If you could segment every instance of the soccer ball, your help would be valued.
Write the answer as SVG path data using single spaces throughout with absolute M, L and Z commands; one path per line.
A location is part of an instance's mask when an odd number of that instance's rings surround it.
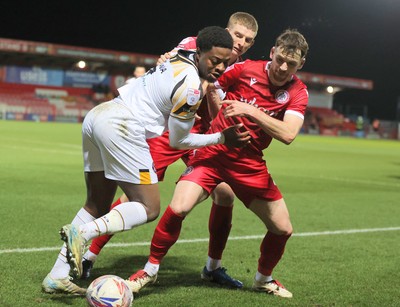
M 132 292 L 127 284 L 124 279 L 115 275 L 105 275 L 97 278 L 91 283 L 87 289 L 86 298 L 89 306 L 96 307 L 128 307 L 132 306 L 133 301 L 134 297 Z

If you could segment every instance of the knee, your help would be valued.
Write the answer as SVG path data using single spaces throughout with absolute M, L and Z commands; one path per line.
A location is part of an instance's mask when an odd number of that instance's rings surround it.
M 153 204 L 149 206 L 148 204 L 146 205 L 145 203 L 144 205 L 147 215 L 147 222 L 151 222 L 158 218 L 158 217 L 160 213 L 160 204 L 159 202 L 157 206 L 157 204 Z
M 281 221 L 281 223 L 275 223 L 271 228 L 270 226 L 268 230 L 277 235 L 286 236 L 290 237 L 292 235 L 293 231 L 293 228 L 290 220 L 285 222 Z
M 283 233 L 282 235 L 290 237 L 291 236 L 293 232 L 293 228 L 291 226 L 290 228 L 284 229 Z
M 224 206 L 226 207 L 233 206 L 234 199 L 235 197 L 234 193 L 230 187 L 225 183 L 221 183 L 216 187 L 211 196 L 213 200 L 216 205 Z
M 181 217 L 185 217 L 189 214 L 196 204 L 189 203 L 183 202 L 174 202 L 172 201 L 169 206 L 172 211 L 177 215 Z

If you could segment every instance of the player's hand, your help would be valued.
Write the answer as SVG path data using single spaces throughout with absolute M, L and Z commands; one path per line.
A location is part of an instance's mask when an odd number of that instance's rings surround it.
M 160 55 L 160 57 L 157 61 L 157 65 L 159 65 L 165 62 L 172 57 L 171 53 L 169 52 L 164 53 L 166 54 Z
M 238 130 L 243 127 L 243 124 L 237 124 L 224 129 L 222 132 L 225 138 L 224 146 L 225 145 L 229 147 L 238 147 L 240 148 L 245 146 L 250 143 L 251 136 L 250 135 L 249 131 L 240 132 L 242 131 Z
M 235 116 L 244 117 L 251 117 L 257 110 L 257 108 L 256 108 L 252 105 L 235 100 L 225 100 L 221 102 L 221 104 L 228 105 L 224 108 L 223 112 L 225 117 L 231 117 Z

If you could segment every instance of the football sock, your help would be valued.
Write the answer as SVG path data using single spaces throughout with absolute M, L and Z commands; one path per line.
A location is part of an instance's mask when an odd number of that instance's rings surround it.
M 273 270 L 278 263 L 282 256 L 284 252 L 287 240 L 289 239 L 291 235 L 278 235 L 268 231 L 263 240 L 260 247 L 261 255 L 258 262 L 258 271 L 262 274 L 266 276 L 271 276 Z
M 155 230 L 153 236 L 151 243 L 150 252 L 149 262 L 156 264 L 160 264 L 163 258 L 167 253 L 169 249 L 177 240 L 179 236 L 184 218 L 184 217 L 178 215 L 168 206 L 165 211 L 157 225 Z
M 221 259 L 214 259 L 210 257 L 208 257 L 206 264 L 206 269 L 209 271 L 213 271 L 221 267 Z
M 97 254 L 94 253 L 89 250 L 87 250 L 85 254 L 83 256 L 84 259 L 92 261 L 93 264 L 95 262 L 97 258 Z
M 208 226 L 210 235 L 209 242 L 208 256 L 213 259 L 221 259 L 224 250 L 226 245 L 232 225 L 232 216 L 233 206 L 225 207 L 227 206 L 220 206 L 213 203 L 211 209 Z
M 65 278 L 69 276 L 70 266 L 67 261 L 66 257 L 67 251 L 65 243 L 64 243 L 62 247 L 55 263 L 51 271 L 50 272 L 50 276 L 55 279 L 60 279 Z M 73 218 L 72 224 L 77 225 L 81 225 L 92 221 L 96 219 L 83 208 L 81 208 L 78 212 L 74 219 Z
M 143 224 L 147 222 L 147 215 L 146 211 L 144 207 L 141 203 L 137 202 L 126 202 L 119 205 L 113 209 L 107 214 L 97 219 L 90 223 L 85 224 L 80 226 L 80 231 L 83 237 L 87 241 L 99 236 L 106 234 L 112 234 L 126 230 L 128 230 Z
M 272 276 L 271 275 L 267 276 L 264 275 L 259 272 L 257 272 L 256 275 L 255 280 L 259 282 L 269 282 L 273 280 Z
M 154 264 L 148 261 L 145 266 L 144 269 L 145 272 L 150 276 L 154 276 L 158 273 L 160 264 Z
M 102 235 L 102 236 L 95 238 L 94 238 L 89 247 L 89 251 L 97 255 L 101 252 L 102 249 L 108 242 L 112 237 L 112 235 Z M 122 203 L 120 198 L 119 198 L 111 205 L 110 210 Z M 89 258 L 84 257 L 87 259 Z

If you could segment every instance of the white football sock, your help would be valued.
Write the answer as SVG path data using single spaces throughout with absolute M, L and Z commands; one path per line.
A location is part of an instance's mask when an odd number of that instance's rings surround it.
M 96 254 L 92 252 L 88 249 L 84 255 L 83 256 L 84 259 L 92 261 L 93 264 L 96 261 L 97 257 L 97 255 Z
M 214 259 L 210 257 L 208 257 L 206 264 L 206 269 L 209 271 L 213 271 L 221 267 L 221 259 Z
M 67 251 L 65 243 L 64 243 L 60 251 L 56 261 L 51 271 L 50 270 L 50 275 L 52 278 L 57 279 L 65 278 L 69 276 L 70 266 L 67 261 L 66 256 Z M 83 208 L 81 208 L 71 223 L 75 225 L 81 225 L 90 222 L 91 222 L 96 219 Z
M 106 234 L 112 234 L 126 230 L 128 230 L 140 225 L 147 223 L 147 215 L 146 211 L 144 207 L 141 203 L 137 202 L 126 202 L 121 204 L 120 204 L 114 208 L 107 214 L 89 223 L 80 226 L 80 231 L 83 237 L 88 241 L 96 237 Z
M 144 269 L 145 272 L 150 276 L 154 276 L 158 273 L 160 264 L 152 264 L 152 263 L 148 261 L 145 266 Z
M 273 280 L 272 276 L 268 276 L 264 275 L 257 271 L 255 278 L 256 281 L 261 282 L 269 282 Z

